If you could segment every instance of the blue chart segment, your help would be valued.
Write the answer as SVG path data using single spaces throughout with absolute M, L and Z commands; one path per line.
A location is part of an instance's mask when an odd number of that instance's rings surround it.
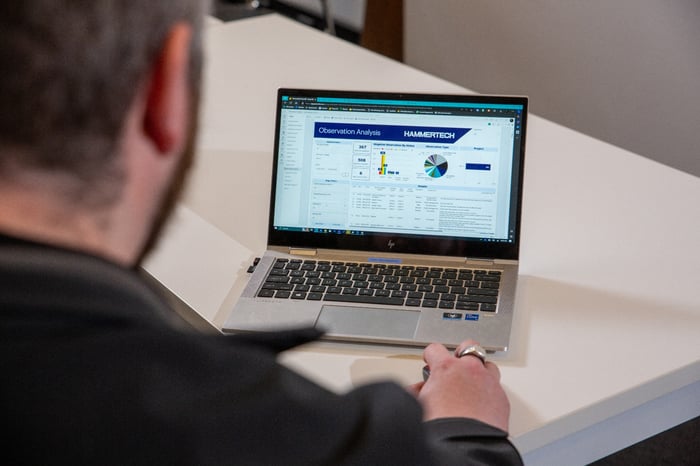
M 447 172 L 448 166 L 447 160 L 443 157 L 436 154 L 432 154 L 426 159 L 424 163 L 424 168 L 427 175 L 433 178 L 440 178 Z

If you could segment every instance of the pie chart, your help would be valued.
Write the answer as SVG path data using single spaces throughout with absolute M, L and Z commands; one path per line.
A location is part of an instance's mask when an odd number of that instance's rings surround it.
M 433 154 L 426 159 L 424 163 L 424 168 L 427 175 L 433 178 L 439 178 L 443 176 L 447 171 L 448 167 L 448 163 L 446 159 L 442 156 L 437 154 Z

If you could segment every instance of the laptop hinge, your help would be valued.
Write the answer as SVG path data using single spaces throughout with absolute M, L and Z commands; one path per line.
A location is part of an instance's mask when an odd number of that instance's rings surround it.
M 498 259 L 473 258 L 472 258 L 465 258 L 465 264 L 476 265 L 518 265 L 518 260 Z
M 493 265 L 495 264 L 494 260 L 490 259 L 480 258 L 466 258 L 465 261 L 465 265 Z
M 317 255 L 317 251 L 316 249 L 296 248 L 289 248 L 289 254 L 294 255 L 311 256 L 315 256 Z

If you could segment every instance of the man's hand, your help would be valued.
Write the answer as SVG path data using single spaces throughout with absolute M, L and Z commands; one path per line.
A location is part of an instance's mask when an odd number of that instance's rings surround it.
M 430 376 L 426 382 L 417 383 L 408 388 L 417 396 L 424 409 L 424 420 L 453 417 L 466 417 L 484 422 L 507 432 L 510 407 L 506 394 L 500 384 L 500 371 L 496 365 L 488 361 L 484 363 L 476 356 L 467 355 L 461 358 L 455 356 L 463 349 L 477 343 L 469 340 L 460 344 L 454 354 L 441 344 L 431 344 L 424 350 L 423 357 L 430 370 Z

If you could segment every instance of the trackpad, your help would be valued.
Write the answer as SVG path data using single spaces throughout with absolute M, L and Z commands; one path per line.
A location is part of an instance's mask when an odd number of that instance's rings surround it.
M 323 307 L 315 326 L 329 333 L 334 334 L 353 336 L 385 337 L 403 339 L 413 339 L 420 315 L 418 311 L 364 308 L 360 307 L 330 305 Z

